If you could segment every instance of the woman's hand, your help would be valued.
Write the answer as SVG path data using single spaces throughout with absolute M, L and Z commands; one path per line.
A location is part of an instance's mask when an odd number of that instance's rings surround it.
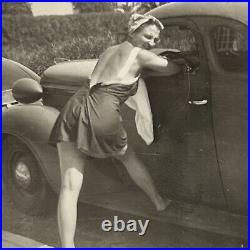
M 182 68 L 184 72 L 191 72 L 193 68 L 193 66 L 189 61 L 182 57 L 181 58 L 177 58 L 169 59 L 174 63 L 175 63 Z

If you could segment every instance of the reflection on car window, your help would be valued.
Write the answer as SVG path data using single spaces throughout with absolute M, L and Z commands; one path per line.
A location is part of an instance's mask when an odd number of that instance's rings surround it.
M 174 26 L 167 26 L 161 33 L 161 41 L 158 47 L 172 49 L 177 49 L 181 51 L 191 53 L 189 54 L 197 55 L 197 46 L 198 48 L 197 43 L 194 34 L 188 27 L 176 25 Z
M 218 60 L 221 66 L 226 70 L 238 70 L 247 69 L 247 37 L 241 33 L 229 27 L 223 26 L 218 26 L 212 30 L 211 34 L 211 38 L 216 54 Z

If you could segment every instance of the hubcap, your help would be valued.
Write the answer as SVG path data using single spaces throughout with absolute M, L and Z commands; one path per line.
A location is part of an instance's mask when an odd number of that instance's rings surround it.
M 29 186 L 31 182 L 31 174 L 28 167 L 25 163 L 20 161 L 21 162 L 17 162 L 16 168 L 15 171 L 15 175 L 17 182 L 22 188 L 27 189 Z

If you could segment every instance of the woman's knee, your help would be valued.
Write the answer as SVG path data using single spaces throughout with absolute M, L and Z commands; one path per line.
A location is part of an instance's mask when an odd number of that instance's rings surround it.
M 64 173 L 62 177 L 61 189 L 66 190 L 77 193 L 79 193 L 81 189 L 82 185 L 83 177 L 83 173 L 82 173 L 78 170 L 74 168 L 68 168 Z
M 116 159 L 124 163 L 136 157 L 135 152 L 130 148 L 132 147 L 127 147 L 122 153 L 115 156 Z

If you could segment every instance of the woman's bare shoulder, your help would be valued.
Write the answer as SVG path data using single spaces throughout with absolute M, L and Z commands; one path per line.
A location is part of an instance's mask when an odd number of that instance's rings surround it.
M 117 51 L 119 45 L 114 45 L 109 47 L 99 56 L 101 57 L 113 54 L 116 50 Z
M 119 46 L 119 44 L 115 45 L 114 45 L 107 48 L 106 51 L 111 51 L 118 48 Z

